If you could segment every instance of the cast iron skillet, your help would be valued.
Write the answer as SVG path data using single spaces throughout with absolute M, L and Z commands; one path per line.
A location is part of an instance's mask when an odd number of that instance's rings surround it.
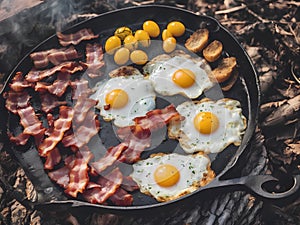
M 38 193 L 38 200 L 36 205 L 60 206 L 65 205 L 75 207 L 90 207 L 98 209 L 120 211 L 143 210 L 156 208 L 172 204 L 181 204 L 184 199 L 192 199 L 197 197 L 201 197 L 201 193 L 207 190 L 220 187 L 231 186 L 247 187 L 250 190 L 261 197 L 271 199 L 284 198 L 296 192 L 299 187 L 300 177 L 296 176 L 294 179 L 294 185 L 287 191 L 283 193 L 270 193 L 262 188 L 262 185 L 268 181 L 276 179 L 266 175 L 249 176 L 232 179 L 225 179 L 229 172 L 233 169 L 243 152 L 256 149 L 250 149 L 249 144 L 250 140 L 253 135 L 256 125 L 260 96 L 258 78 L 253 65 L 250 59 L 245 51 L 235 38 L 213 18 L 206 16 L 199 16 L 188 11 L 177 8 L 166 6 L 144 6 L 123 9 L 110 12 L 81 23 L 64 32 L 67 33 L 72 33 L 84 28 L 91 28 L 93 32 L 100 35 L 99 40 L 103 45 L 106 38 L 111 35 L 117 27 L 126 26 L 130 26 L 133 30 L 140 29 L 142 24 L 145 20 L 152 19 L 159 23 L 160 27 L 166 27 L 167 23 L 174 20 L 182 21 L 185 25 L 187 29 L 185 36 L 180 39 L 182 43 L 193 31 L 199 28 L 207 28 L 210 33 L 210 40 L 218 39 L 223 43 L 225 56 L 227 55 L 236 57 L 239 69 L 239 79 L 231 90 L 223 94 L 226 97 L 237 99 L 242 103 L 242 110 L 247 119 L 247 128 L 240 147 L 230 146 L 214 158 L 212 162 L 212 168 L 216 174 L 216 178 L 209 184 L 192 193 L 173 201 L 162 203 L 158 203 L 152 198 L 139 193 L 134 193 L 134 206 L 126 207 L 107 205 L 99 205 L 87 203 L 79 200 L 68 200 L 57 186 L 51 182 L 43 168 L 43 164 L 33 144 L 29 143 L 24 147 L 11 146 L 11 150 L 33 183 Z M 1 94 L 9 89 L 8 84 L 17 71 L 22 71 L 25 75 L 33 66 L 29 54 L 23 58 L 10 75 Z M 32 52 L 59 47 L 57 37 L 54 35 L 49 38 L 37 46 Z M 14 117 L 3 109 L 6 112 L 2 122 L 4 126 L 11 130 L 17 129 L 18 125 Z M 170 141 L 165 143 L 163 147 L 158 147 L 156 151 L 160 151 L 167 146 L 171 149 L 177 145 L 177 142 Z M 205 93 L 205 95 L 214 98 L 214 89 Z M 158 100 L 158 104 L 162 107 L 169 103 Z M 8 141 L 7 145 L 12 145 Z M 146 157 L 146 153 L 141 157 Z

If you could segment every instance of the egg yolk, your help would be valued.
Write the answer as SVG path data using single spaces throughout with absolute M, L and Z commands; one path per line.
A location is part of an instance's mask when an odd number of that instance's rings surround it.
M 210 112 L 201 112 L 197 114 L 194 119 L 194 124 L 195 128 L 201 133 L 204 134 L 210 134 L 217 130 L 219 126 L 219 120 L 216 115 Z
M 124 107 L 128 102 L 128 97 L 127 93 L 123 90 L 119 89 L 116 89 L 111 91 L 106 95 L 105 100 L 106 104 L 110 106 L 111 108 L 118 109 Z
M 183 88 L 187 88 L 193 85 L 195 81 L 195 75 L 191 70 L 187 69 L 180 69 L 174 72 L 172 79 L 174 83 Z
M 180 175 L 179 171 L 178 170 L 175 166 L 168 164 L 164 164 L 157 167 L 154 173 L 154 179 L 157 184 L 163 187 L 169 187 L 174 185 L 179 181 Z

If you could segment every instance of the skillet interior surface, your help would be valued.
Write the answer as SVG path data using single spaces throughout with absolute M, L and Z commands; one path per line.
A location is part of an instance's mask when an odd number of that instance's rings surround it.
M 223 56 L 232 56 L 236 57 L 239 71 L 239 78 L 231 90 L 221 93 L 226 97 L 236 99 L 241 102 L 243 114 L 247 119 L 247 128 L 242 141 L 242 144 L 238 147 L 231 145 L 220 153 L 212 157 L 212 163 L 211 168 L 215 171 L 217 180 L 224 175 L 228 170 L 232 168 L 242 152 L 246 149 L 254 130 L 256 123 L 257 112 L 259 103 L 259 90 L 258 79 L 254 68 L 246 52 L 232 35 L 226 30 L 214 19 L 206 16 L 199 16 L 187 11 L 176 8 L 160 6 L 145 6 L 119 10 L 107 13 L 94 18 L 79 24 L 64 32 L 65 33 L 72 33 L 84 28 L 91 28 L 95 34 L 99 34 L 97 41 L 104 45 L 106 38 L 114 33 L 115 29 L 122 26 L 128 26 L 133 30 L 141 29 L 142 25 L 145 20 L 151 19 L 157 22 L 161 28 L 167 26 L 168 22 L 176 20 L 181 21 L 186 25 L 186 31 L 184 35 L 178 39 L 178 43 L 183 44 L 192 32 L 200 28 L 207 28 L 210 33 L 210 40 L 220 40 L 224 45 Z M 43 170 L 42 165 L 42 161 L 39 157 L 35 149 L 33 140 L 23 147 L 13 146 L 12 150 L 34 184 L 37 189 L 43 195 L 49 186 L 54 187 L 53 196 L 58 199 L 66 199 L 62 195 L 62 191 L 50 182 L 47 175 Z M 101 120 L 101 126 L 106 132 L 100 132 L 98 138 L 94 138 L 89 144 L 94 154 L 97 154 L 97 146 L 101 141 L 106 148 L 117 144 L 120 142 L 116 137 L 110 124 Z M 163 204 L 157 202 L 151 197 L 147 196 L 137 191 L 132 194 L 134 198 L 133 207 L 140 206 L 145 207 Z M 178 141 L 168 140 L 158 146 L 154 150 L 143 153 L 142 158 L 146 158 L 151 154 L 157 152 L 173 152 L 178 145 Z M 25 76 L 33 66 L 30 58 L 28 54 L 16 67 L 9 77 L 8 83 L 17 71 L 22 71 Z M 33 52 L 60 47 L 57 38 L 55 35 L 43 42 L 31 51 Z M 8 129 L 12 132 L 16 134 L 20 132 L 19 119 L 15 116 L 9 113 L 8 118 Z M 216 95 L 220 87 L 216 87 L 204 93 L 200 98 L 207 97 L 214 99 L 224 97 Z M 158 109 L 164 107 L 171 103 L 163 99 L 158 97 L 156 101 Z M 34 104 L 40 97 L 33 93 L 32 104 L 36 107 L 40 107 Z M 197 193 L 206 188 L 204 187 L 196 191 Z M 114 205 L 112 208 L 123 208 Z M 83 44 L 77 48 L 85 48 Z M 50 200 L 41 196 L 46 201 Z M 111 206 L 100 206 L 105 208 Z M 5 91 L 9 89 L 7 85 Z

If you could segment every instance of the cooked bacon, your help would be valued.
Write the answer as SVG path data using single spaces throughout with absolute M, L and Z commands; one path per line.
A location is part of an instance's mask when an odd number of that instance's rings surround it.
M 127 141 L 128 148 L 125 150 L 119 158 L 118 160 L 122 162 L 130 163 L 134 163 L 140 160 L 140 156 L 143 151 L 148 147 L 150 147 L 151 141 L 151 139 L 150 138 L 144 139 L 138 139 L 133 137 Z
M 172 120 L 177 120 L 182 119 L 180 115 L 176 110 L 175 105 L 170 105 L 162 109 L 157 109 L 150 111 L 143 117 L 138 117 L 134 119 L 135 125 L 130 126 L 121 128 L 118 129 L 117 134 L 124 142 L 128 144 L 128 148 L 122 154 L 118 160 L 122 162 L 131 163 L 137 162 L 140 158 L 141 153 L 145 150 L 145 148 L 149 147 L 151 143 L 151 132 L 162 128 Z
M 97 101 L 86 97 L 87 96 L 81 95 L 78 98 L 76 103 L 74 107 L 74 122 L 77 124 L 79 124 L 83 122 L 86 117 L 87 113 L 91 110 L 91 108 L 97 104 Z
M 21 72 L 17 72 L 12 80 L 12 81 L 9 85 L 10 88 L 14 91 L 19 92 L 24 90 L 25 88 L 32 87 L 33 84 L 28 82 L 29 81 L 24 80 L 23 73 Z
M 57 78 L 53 83 L 54 84 L 50 84 L 43 82 L 37 82 L 35 86 L 35 91 L 42 92 L 48 91 L 50 93 L 59 97 L 61 97 L 65 92 L 67 88 L 70 84 L 71 83 L 70 78 L 71 75 L 68 73 L 59 72 Z
M 81 159 L 76 158 L 78 159 L 75 159 L 74 166 L 71 168 L 69 176 L 69 182 L 66 188 L 65 193 L 75 198 L 76 197 L 77 197 L 78 192 L 81 193 L 83 193 L 89 181 L 88 170 L 88 165 L 85 159 L 81 158 Z
M 55 65 L 58 65 L 63 62 L 70 60 L 76 59 L 80 57 L 80 56 L 77 51 L 77 50 L 72 46 L 67 49 L 63 49 L 53 52 L 52 53 L 48 55 L 48 58 L 51 63 Z
M 56 146 L 62 139 L 64 135 L 65 132 L 70 129 L 72 122 L 74 111 L 72 108 L 65 106 L 60 106 L 58 119 L 54 121 L 54 128 L 52 132 L 49 137 L 45 138 L 39 146 L 38 148 L 39 150 L 39 154 L 42 156 L 46 157 Z
M 91 44 L 87 44 L 86 47 L 86 62 L 80 62 L 83 64 L 87 66 L 87 71 L 86 71 L 89 77 L 94 78 L 98 77 L 102 75 L 102 73 L 100 70 L 105 64 L 103 58 L 103 52 L 102 47 L 100 44 L 94 43 L 93 45 Z
M 9 132 L 8 134 L 9 140 L 16 144 L 17 145 L 25 145 L 30 137 L 30 135 L 26 134 L 23 133 L 23 132 L 16 136 L 12 136 L 14 135 Z
M 81 158 L 85 160 L 87 164 L 88 162 L 89 164 L 90 160 L 94 157 L 94 155 L 90 150 L 88 146 L 83 146 L 82 148 L 78 149 L 77 153 L 76 151 L 76 156 L 77 158 Z
M 44 169 L 49 170 L 53 169 L 55 165 L 56 166 L 59 162 L 60 163 L 62 157 L 61 156 L 59 149 L 56 147 L 51 151 L 50 151 L 46 158 L 46 161 L 44 165 Z
M 73 91 L 72 95 L 72 99 L 76 100 L 81 95 L 85 97 L 90 95 L 93 92 L 89 87 L 88 81 L 84 79 L 80 79 L 82 80 L 76 80 L 72 82 L 71 81 L 71 86 Z
M 45 129 L 42 125 L 42 123 L 38 118 L 36 115 L 33 107 L 29 105 L 28 107 L 24 108 L 18 110 L 18 114 L 20 117 L 20 122 L 21 124 L 24 128 L 23 133 L 26 134 L 33 136 L 44 134 L 45 130 Z
M 64 62 L 52 68 L 44 70 L 38 70 L 32 69 L 25 77 L 26 80 L 30 82 L 37 82 L 47 77 L 51 76 L 57 72 L 61 72 L 66 73 L 73 74 L 79 71 L 82 71 L 86 69 L 84 66 L 76 62 Z
M 65 147 L 75 147 L 79 149 L 88 143 L 92 137 L 96 135 L 99 131 L 100 127 L 99 119 L 98 121 L 97 116 L 93 111 L 89 111 L 84 121 L 80 124 L 76 124 L 76 129 L 74 129 L 73 133 L 72 133 L 68 135 L 63 138 L 62 142 Z
M 69 183 L 69 178 L 70 168 L 68 166 L 64 166 L 56 170 L 49 172 L 48 171 L 48 176 L 49 176 L 51 180 L 55 181 L 58 185 L 64 188 L 66 188 Z
M 72 44 L 75 45 L 79 44 L 81 41 L 85 40 L 89 40 L 93 39 L 98 38 L 99 35 L 95 35 L 92 31 L 91 29 L 85 29 L 87 28 L 80 30 L 75 33 L 69 34 L 62 34 L 61 32 L 57 32 L 57 36 L 59 40 L 59 43 L 63 46 L 67 46 Z
M 29 99 L 30 101 L 31 97 L 28 93 L 28 92 L 24 90 L 20 92 L 16 92 L 12 90 L 7 91 L 9 92 L 4 93 L 4 96 L 2 97 L 6 98 L 5 107 L 11 112 L 15 114 L 19 113 L 18 112 L 18 109 L 26 108 L 29 104 Z
M 177 120 L 182 119 L 180 115 L 176 110 L 175 106 L 171 104 L 163 109 L 157 109 L 150 111 L 145 115 L 147 116 L 138 117 L 134 119 L 135 125 L 139 125 L 140 126 L 144 129 L 150 129 L 151 131 L 159 129 L 163 127 L 167 124 L 168 124 L 170 120 Z
M 58 65 L 63 62 L 70 60 L 76 59 L 80 57 L 76 49 L 72 46 L 70 48 L 66 49 L 67 48 L 57 49 L 52 49 L 44 51 L 35 52 L 31 54 L 30 55 L 31 59 L 32 59 L 35 66 L 35 68 L 40 69 L 45 67 L 48 66 L 49 62 L 50 62 L 54 65 Z
M 110 166 L 115 162 L 116 162 L 122 153 L 122 152 L 128 148 L 127 144 L 123 143 L 120 143 L 120 144 L 114 147 L 109 148 L 106 153 L 104 157 L 100 158 L 98 161 L 91 163 L 91 165 L 95 171 L 99 174 L 101 174 L 106 168 Z
M 110 196 L 109 200 L 116 205 L 121 206 L 127 206 L 132 205 L 133 201 L 133 196 L 127 192 L 123 189 L 122 188 L 118 188 L 115 193 L 111 196 Z
M 124 175 L 123 180 L 121 187 L 125 190 L 131 192 L 135 190 L 138 190 L 139 188 L 139 187 L 136 182 L 132 179 L 133 178 L 129 176 L 125 176 Z
M 59 106 L 67 104 L 66 103 L 66 101 L 59 101 L 57 96 L 51 94 L 46 92 L 47 93 L 43 93 L 40 95 L 41 101 L 42 111 L 46 113 L 53 111 L 53 109 Z
M 110 197 L 115 193 L 120 186 L 122 182 L 122 174 L 118 168 L 113 169 L 111 172 L 104 176 L 99 178 L 97 182 L 100 186 L 95 185 L 89 185 L 87 189 L 84 191 L 83 196 L 88 202 L 93 203 L 97 203 L 101 204 L 103 203 Z

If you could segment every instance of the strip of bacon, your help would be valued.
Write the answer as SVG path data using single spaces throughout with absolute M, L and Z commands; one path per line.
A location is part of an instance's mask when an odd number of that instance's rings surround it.
M 26 134 L 23 133 L 23 132 L 16 136 L 13 136 L 13 134 L 9 132 L 8 134 L 9 140 L 17 145 L 25 145 L 30 137 L 30 135 Z
M 118 159 L 118 161 L 128 163 L 134 163 L 140 160 L 140 156 L 143 151 L 148 147 L 150 147 L 151 143 L 151 139 L 150 138 L 144 139 L 138 139 L 133 137 L 126 142 L 128 146 L 128 147 L 122 154 Z
M 65 136 L 62 140 L 62 142 L 65 147 L 74 147 L 78 149 L 82 148 L 85 145 L 90 141 L 90 139 L 98 133 L 100 129 L 100 124 L 96 114 L 95 115 L 94 111 L 89 111 L 84 121 L 80 124 L 79 123 L 80 126 L 76 128 L 73 132 L 75 132 Z
M 53 52 L 50 54 L 48 56 L 49 61 L 54 65 L 58 65 L 63 62 L 79 58 L 80 56 L 77 51 L 73 46 L 72 46 L 67 49 L 63 49 Z
M 151 143 L 151 132 L 162 128 L 172 120 L 180 120 L 181 118 L 180 114 L 176 110 L 175 105 L 170 105 L 162 109 L 157 109 L 150 111 L 143 117 L 138 117 L 134 119 L 135 125 L 121 128 L 118 129 L 117 133 L 119 137 L 123 140 L 123 142 L 127 143 L 128 147 L 122 154 L 118 160 L 122 162 L 131 163 L 137 162 L 140 158 L 141 153 L 145 150 L 145 148 L 149 147 Z
M 109 200 L 116 205 L 121 206 L 127 206 L 132 205 L 133 201 L 133 196 L 127 192 L 123 189 L 122 188 L 118 188 L 115 193 L 111 196 L 110 196 Z
M 47 93 L 43 93 L 40 95 L 41 101 L 42 111 L 46 113 L 52 112 L 55 107 L 61 106 L 66 104 L 66 101 L 59 101 L 57 96 L 51 94 L 46 92 Z
M 94 157 L 94 155 L 90 150 L 88 146 L 84 146 L 81 148 L 77 150 L 79 151 L 76 151 L 76 156 L 77 158 L 81 158 L 85 160 L 87 164 L 88 162 L 89 164 L 90 160 Z
M 11 112 L 15 114 L 19 113 L 18 112 L 18 109 L 26 108 L 29 104 L 29 99 L 30 101 L 31 97 L 28 93 L 28 92 L 24 90 L 20 92 L 16 92 L 12 90 L 9 91 L 4 93 L 3 97 L 6 98 L 5 107 Z
M 59 150 L 56 146 L 51 152 L 50 151 L 46 158 L 46 161 L 44 165 L 44 169 L 49 170 L 53 169 L 55 165 L 56 166 L 59 162 L 60 164 L 60 162 L 62 158 Z
M 52 132 L 49 137 L 45 138 L 39 146 L 38 148 L 39 152 L 40 155 L 46 157 L 49 153 L 51 151 L 55 148 L 57 144 L 61 141 L 63 137 L 65 132 L 70 129 L 72 122 L 74 111 L 72 108 L 65 106 L 60 106 L 59 113 L 59 117 L 58 119 L 54 121 L 54 128 Z
M 81 95 L 78 98 L 74 107 L 74 121 L 77 125 L 78 124 L 82 123 L 85 119 L 87 114 L 91 109 L 93 107 L 97 104 L 97 101 L 86 97 L 87 96 Z
M 151 131 L 159 129 L 163 127 L 171 121 L 169 120 L 180 120 L 181 118 L 180 114 L 177 112 L 175 106 L 171 104 L 163 109 L 157 109 L 150 111 L 145 115 L 147 116 L 137 117 L 134 119 L 135 125 L 139 125 L 140 126 L 144 129 L 150 129 Z
M 85 28 L 85 29 L 80 30 L 75 33 L 69 34 L 62 34 L 61 32 L 57 32 L 57 36 L 59 40 L 59 43 L 63 46 L 67 46 L 72 44 L 75 45 L 79 44 L 81 41 L 85 40 L 89 40 L 93 39 L 98 38 L 99 35 L 95 35 L 92 31 L 93 30 L 89 29 Z
M 71 168 L 69 176 L 69 182 L 66 188 L 65 193 L 75 198 L 75 196 L 76 198 L 78 193 L 83 193 L 89 181 L 88 169 L 88 165 L 85 159 L 81 158 L 81 159 L 76 158 L 78 159 L 75 159 L 74 166 Z
M 44 70 L 34 70 L 34 69 L 30 71 L 29 72 L 25 77 L 26 80 L 30 82 L 37 82 L 56 73 L 56 72 L 60 72 L 72 74 L 76 73 L 76 72 L 85 70 L 86 68 L 82 65 L 76 62 L 64 62 L 52 68 Z
M 21 124 L 24 128 L 23 133 L 26 134 L 30 135 L 35 136 L 42 134 L 44 134 L 45 130 L 45 128 L 43 127 L 41 122 L 36 115 L 33 107 L 29 105 L 28 107 L 24 108 L 18 110 L 18 114 L 20 117 L 20 122 Z
M 22 91 L 26 88 L 34 86 L 32 85 L 34 84 L 27 82 L 29 81 L 24 80 L 23 73 L 21 72 L 17 72 L 9 85 L 9 86 L 13 91 L 18 92 Z
M 76 49 L 72 46 L 70 48 L 66 49 L 67 48 L 57 49 L 52 49 L 44 51 L 35 52 L 31 54 L 30 55 L 30 56 L 33 61 L 35 68 L 40 69 L 45 67 L 48 66 L 49 62 L 50 62 L 54 65 L 58 65 L 63 62 L 79 58 L 80 57 Z
M 122 153 L 122 152 L 128 148 L 127 144 L 123 143 L 120 143 L 120 144 L 114 147 L 109 148 L 106 153 L 104 157 L 100 158 L 98 161 L 91 163 L 91 165 L 99 175 L 108 167 L 112 165 L 115 161 L 116 162 Z
M 48 176 L 49 176 L 51 180 L 55 181 L 58 185 L 64 188 L 66 188 L 69 183 L 69 178 L 70 168 L 68 166 L 64 166 L 56 170 L 49 172 L 48 171 Z
M 100 186 L 94 185 L 92 185 L 89 187 L 84 191 L 83 196 L 88 202 L 101 204 L 103 203 L 110 197 L 115 193 L 120 186 L 122 182 L 122 174 L 118 168 L 113 169 L 111 172 L 104 176 L 99 178 L 97 182 Z
M 72 91 L 73 89 L 72 95 L 72 99 L 76 100 L 81 95 L 85 97 L 88 96 L 94 92 L 89 88 L 89 86 L 88 81 L 84 79 L 80 79 L 82 80 L 76 80 L 72 82 L 71 83 Z
M 87 66 L 87 73 L 90 78 L 94 78 L 98 77 L 102 75 L 102 73 L 100 70 L 105 64 L 103 58 L 103 52 L 102 47 L 100 44 L 96 43 L 92 44 L 87 44 L 86 47 L 86 62 L 80 62 L 83 64 Z
M 70 78 L 71 75 L 68 73 L 59 72 L 57 78 L 53 83 L 54 84 L 50 84 L 42 82 L 37 82 L 35 86 L 35 91 L 42 92 L 48 91 L 50 93 L 59 97 L 61 97 L 65 92 L 67 88 L 70 84 L 71 83 Z
M 131 192 L 135 190 L 138 190 L 139 188 L 139 187 L 136 182 L 132 179 L 133 178 L 129 176 L 125 176 L 124 175 L 123 180 L 121 187 L 125 190 Z

